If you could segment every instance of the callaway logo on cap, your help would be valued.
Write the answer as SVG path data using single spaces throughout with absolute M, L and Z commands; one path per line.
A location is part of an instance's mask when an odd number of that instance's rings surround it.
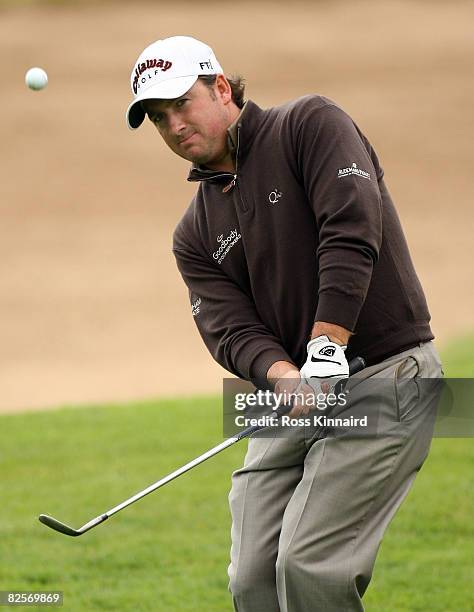
M 180 97 L 192 87 L 200 75 L 223 74 L 222 69 L 210 47 L 192 37 L 182 36 L 176 36 L 157 41 L 147 47 L 139 56 L 132 70 L 131 77 L 131 88 L 135 98 L 129 106 L 126 113 L 127 124 L 130 129 L 135 129 L 139 127 L 145 118 L 145 113 L 142 108 L 140 102 L 147 99 L 172 99 Z

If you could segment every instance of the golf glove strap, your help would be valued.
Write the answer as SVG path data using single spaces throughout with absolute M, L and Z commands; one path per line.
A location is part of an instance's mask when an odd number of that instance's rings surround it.
M 330 341 L 326 335 L 321 335 L 311 340 L 307 346 L 307 359 L 300 371 L 301 377 L 311 386 L 316 390 L 320 389 L 320 382 L 325 379 L 333 379 L 348 378 L 349 374 L 349 366 L 344 353 L 346 346 L 342 346 Z M 332 381 L 328 380 L 332 387 L 336 384 L 337 380 Z

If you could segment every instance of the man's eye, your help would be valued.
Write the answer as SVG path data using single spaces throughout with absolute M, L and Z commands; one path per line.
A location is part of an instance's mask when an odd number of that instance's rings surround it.
M 151 121 L 155 124 L 159 124 L 162 119 L 162 115 L 160 114 L 161 115 L 156 115 L 152 116 Z
M 183 98 L 176 102 L 176 106 L 179 108 L 183 106 L 188 100 L 189 99 Z

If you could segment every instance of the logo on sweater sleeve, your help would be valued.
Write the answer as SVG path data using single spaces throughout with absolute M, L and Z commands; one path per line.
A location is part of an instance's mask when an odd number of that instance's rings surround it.
M 195 317 L 200 313 L 200 308 L 202 300 L 199 296 L 197 299 L 193 301 L 191 305 L 192 311 L 192 316 Z
M 372 176 L 367 172 L 357 167 L 357 164 L 353 162 L 351 167 L 342 168 L 338 170 L 338 179 L 351 175 L 359 176 L 366 179 L 370 181 Z

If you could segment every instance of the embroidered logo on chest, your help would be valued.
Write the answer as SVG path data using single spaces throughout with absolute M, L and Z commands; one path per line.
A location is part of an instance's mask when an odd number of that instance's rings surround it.
M 283 193 L 277 189 L 275 188 L 268 196 L 268 201 L 272 204 L 276 204 L 280 199 L 283 195 Z
M 219 265 L 220 265 L 225 258 L 229 252 L 241 238 L 241 235 L 236 228 L 231 231 L 229 235 L 225 239 L 223 234 L 217 237 L 217 242 L 219 243 L 219 247 L 212 255 Z

